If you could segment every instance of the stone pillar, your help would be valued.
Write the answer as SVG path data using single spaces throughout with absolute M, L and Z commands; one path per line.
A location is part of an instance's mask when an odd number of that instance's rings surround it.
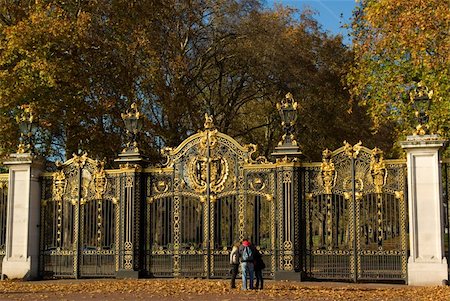
M 9 161 L 3 163 L 9 167 L 9 183 L 7 213 L 6 240 L 6 254 L 3 260 L 2 274 L 9 279 L 36 279 L 39 275 L 39 239 L 40 207 L 40 188 L 39 177 L 42 171 L 42 164 L 35 159 L 30 153 L 23 154 L 12 154 Z
M 410 240 L 410 256 L 408 260 L 408 285 L 441 285 L 448 277 L 447 260 L 444 256 L 444 239 L 442 192 L 442 186 L 440 172 L 440 149 L 448 142 L 435 135 L 408 136 L 406 141 L 401 142 L 401 146 L 407 152 L 408 186 L 409 234 Z

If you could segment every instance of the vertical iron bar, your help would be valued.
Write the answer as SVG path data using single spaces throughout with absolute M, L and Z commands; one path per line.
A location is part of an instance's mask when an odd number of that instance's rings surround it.
M 75 216 L 79 217 L 74 221 L 75 223 L 74 227 L 76 228 L 76 236 L 74 237 L 75 241 L 74 240 L 76 251 L 74 255 L 75 257 L 76 255 L 76 265 L 74 265 L 74 273 L 75 279 L 79 279 L 79 270 L 81 257 L 80 254 L 80 240 L 81 236 L 80 229 L 80 206 L 82 191 L 82 169 L 80 166 L 78 169 L 78 198 L 76 208 Z
M 446 194 L 447 212 L 447 237 L 448 235 L 447 250 L 448 254 L 447 255 L 447 259 L 448 267 L 450 267 L 450 219 L 450 201 L 448 181 L 448 171 L 449 163 L 444 163 L 444 175 L 445 183 L 444 185 Z
M 206 183 L 207 187 L 206 192 L 207 196 L 206 197 L 206 201 L 207 211 L 206 209 L 207 216 L 206 216 L 208 228 L 208 232 L 206 236 L 207 240 L 206 239 L 207 257 L 207 279 L 210 279 L 211 267 L 210 268 L 211 262 L 210 237 L 211 233 L 210 216 L 210 192 L 211 194 L 210 187 L 210 166 L 211 162 L 210 155 L 210 150 L 209 129 L 207 135 L 207 176 Z
M 351 166 L 352 184 L 352 188 L 353 210 L 353 231 L 354 235 L 353 239 L 354 263 L 353 269 L 354 277 L 353 281 L 357 283 L 357 268 L 358 266 L 357 261 L 358 257 L 357 250 L 357 234 L 358 236 L 356 225 L 356 217 L 357 219 L 356 210 L 356 193 L 355 172 L 355 159 L 352 155 L 351 162 Z

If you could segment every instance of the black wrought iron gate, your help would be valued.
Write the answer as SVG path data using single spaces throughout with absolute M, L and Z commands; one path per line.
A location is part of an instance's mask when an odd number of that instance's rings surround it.
M 405 162 L 384 160 L 380 149 L 369 150 L 359 144 L 352 146 L 348 144 L 333 152 L 324 150 L 322 163 L 304 163 L 280 159 L 272 164 L 262 157 L 251 158 L 257 149 L 252 145 L 242 146 L 232 138 L 217 131 L 207 118 L 205 130 L 191 136 L 174 149 L 166 149 L 167 161 L 163 166 L 145 168 L 127 163 L 116 170 L 104 171 L 102 162 L 91 160 L 86 155 L 76 156 L 58 167 L 57 172 L 44 174 L 42 180 L 41 229 L 41 272 L 44 277 L 111 277 L 123 275 L 159 277 L 229 277 L 229 255 L 232 247 L 246 237 L 261 250 L 267 267 L 264 271 L 266 277 L 273 277 L 279 272 L 302 272 L 311 279 L 331 279 L 352 281 L 373 280 L 396 280 L 405 281 L 407 260 L 407 212 L 405 196 Z
M 76 156 L 58 167 L 58 171 L 50 175 L 44 175 L 43 179 L 41 209 L 41 272 L 44 277 L 110 277 L 116 275 L 118 226 L 118 178 L 113 175 L 107 175 L 104 170 L 102 162 L 92 160 L 84 156 Z
M 372 150 L 362 147 L 360 143 L 352 146 L 346 142 L 345 146 L 333 152 L 324 150 L 322 163 L 305 165 L 304 172 L 304 209 L 306 217 L 304 267 L 304 271 L 307 277 L 315 279 L 330 279 L 354 281 L 373 280 L 395 280 L 406 281 L 407 273 L 407 212 L 405 194 L 405 178 L 406 164 L 402 161 L 385 161 L 380 150 L 376 148 Z
M 237 244 L 245 237 L 250 239 L 261 251 L 267 262 L 267 276 L 273 275 L 275 268 L 275 204 L 274 200 L 275 188 L 275 165 L 264 168 L 250 157 L 255 150 L 253 145 L 243 147 L 230 137 L 219 132 L 212 126 L 212 120 L 206 119 L 205 130 L 190 137 L 175 149 L 166 149 L 167 162 L 163 168 L 152 168 L 145 170 L 147 193 L 145 236 L 145 270 L 149 276 L 166 277 L 180 276 L 187 277 L 229 277 L 229 254 L 233 245 Z

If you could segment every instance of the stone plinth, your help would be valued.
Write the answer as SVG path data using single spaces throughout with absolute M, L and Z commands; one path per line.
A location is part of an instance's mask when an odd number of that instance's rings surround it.
M 37 278 L 39 273 L 38 269 L 39 257 L 39 234 L 40 190 L 39 177 L 42 170 L 42 165 L 37 162 L 31 154 L 14 154 L 10 156 L 10 160 L 3 163 L 9 167 L 9 182 L 7 212 L 6 241 L 6 254 L 3 260 L 2 273 L 9 279 L 30 279 Z
M 424 135 L 422 136 L 409 136 L 406 141 L 401 142 L 402 148 L 407 152 L 408 186 L 409 234 L 410 240 L 410 256 L 408 260 L 408 285 L 440 285 L 448 278 L 447 265 L 447 261 L 444 256 L 443 221 L 442 186 L 440 172 L 440 149 L 448 142 L 435 135 Z

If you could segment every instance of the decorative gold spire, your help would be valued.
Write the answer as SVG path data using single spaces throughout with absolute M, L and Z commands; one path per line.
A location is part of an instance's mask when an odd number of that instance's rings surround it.
M 215 128 L 213 120 L 213 116 L 212 115 L 208 115 L 208 113 L 205 113 L 205 119 L 204 128 L 207 130 L 213 129 Z

